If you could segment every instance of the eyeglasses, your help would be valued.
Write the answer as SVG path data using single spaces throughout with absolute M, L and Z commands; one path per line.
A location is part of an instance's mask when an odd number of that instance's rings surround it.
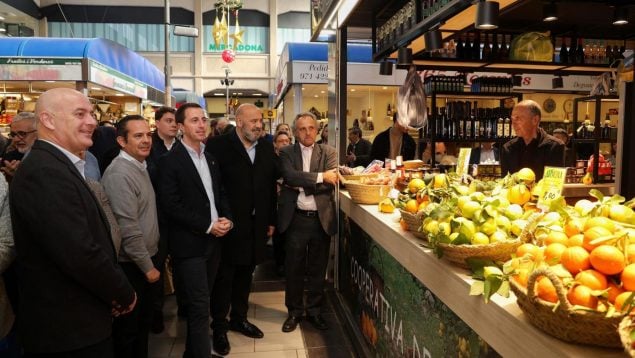
M 26 131 L 11 132 L 9 133 L 9 137 L 12 138 L 17 137 L 21 139 L 25 138 L 27 135 L 38 131 L 36 130 L 31 130 L 31 131 L 24 132 Z

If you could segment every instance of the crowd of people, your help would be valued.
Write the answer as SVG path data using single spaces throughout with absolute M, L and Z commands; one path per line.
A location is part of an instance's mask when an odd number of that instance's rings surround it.
M 186 103 L 175 109 L 163 107 L 155 112 L 156 131 L 152 132 L 144 117 L 132 114 L 121 119 L 114 127 L 98 126 L 90 100 L 81 92 L 60 87 L 41 94 L 33 112 L 18 115 L 11 126 L 13 153 L 4 157 L 0 182 L 0 272 L 4 281 L 0 280 L 0 357 L 148 357 L 148 333 L 163 331 L 162 308 L 165 276 L 172 274 L 179 311 L 187 326 L 184 357 L 209 357 L 213 351 L 224 356 L 231 350 L 226 331 L 233 330 L 251 338 L 264 338 L 263 332 L 248 320 L 248 303 L 254 269 L 264 259 L 267 239 L 273 237 L 278 267 L 286 277 L 285 300 L 289 315 L 280 329 L 291 333 L 303 319 L 322 331 L 329 327 L 321 315 L 331 236 L 337 233 L 334 190 L 338 180 L 335 148 L 317 143 L 318 121 L 312 113 L 299 113 L 290 126 L 281 124 L 272 138 L 265 137 L 261 110 L 250 103 L 236 108 L 236 126 L 218 121 L 213 135 L 208 136 L 209 125 L 204 109 L 194 103 Z

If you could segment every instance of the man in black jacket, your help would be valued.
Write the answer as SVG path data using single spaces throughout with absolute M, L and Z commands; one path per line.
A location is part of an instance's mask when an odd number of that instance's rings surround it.
M 372 148 L 372 144 L 367 140 L 362 137 L 362 130 L 358 127 L 353 127 L 348 130 L 349 143 L 347 150 L 346 164 L 350 167 L 362 166 L 366 167 L 370 163 L 371 159 L 370 156 Z
M 267 239 L 273 234 L 276 221 L 276 180 L 278 176 L 276 168 L 277 159 L 272 143 L 261 136 L 263 126 L 261 110 L 252 104 L 241 104 L 236 111 L 236 129 L 227 134 L 211 138 L 207 144 L 206 151 L 218 158 L 222 175 L 223 185 L 227 192 L 235 226 L 223 243 L 222 257 L 213 291 L 212 310 L 213 346 L 217 354 L 225 355 L 229 353 L 230 347 L 226 331 L 231 329 L 252 338 L 263 338 L 263 332 L 247 320 L 248 300 L 255 266 L 264 260 Z
M 504 144 L 500 156 L 502 174 L 513 173 L 523 168 L 527 167 L 533 170 L 536 176 L 536 180 L 540 180 L 543 176 L 545 166 L 563 167 L 565 158 L 564 155 L 564 145 L 561 141 L 545 132 L 539 125 L 541 118 L 541 108 L 539 104 L 532 100 L 525 100 L 520 102 L 513 108 L 512 115 L 512 125 L 517 135 L 517 137 Z
M 372 148 L 370 156 L 371 160 L 377 159 L 383 161 L 387 158 L 394 159 L 399 155 L 403 156 L 403 160 L 410 160 L 414 159 L 416 147 L 414 140 L 408 133 L 408 128 L 399 124 L 397 120 L 397 115 L 396 112 L 393 116 L 393 126 L 382 132 L 376 136 L 372 144 Z
M 221 182 L 221 175 L 218 163 L 212 155 L 205 152 L 202 141 L 206 136 L 206 117 L 202 108 L 197 103 L 187 103 L 180 106 L 175 115 L 177 123 L 183 132 L 183 139 L 169 152 L 160 158 L 159 187 L 159 205 L 168 224 L 168 242 L 169 252 L 174 262 L 174 271 L 180 283 L 187 313 L 187 334 L 184 357 L 208 358 L 211 352 L 211 347 L 208 331 L 210 296 L 221 255 L 221 240 L 233 227 L 229 206 Z

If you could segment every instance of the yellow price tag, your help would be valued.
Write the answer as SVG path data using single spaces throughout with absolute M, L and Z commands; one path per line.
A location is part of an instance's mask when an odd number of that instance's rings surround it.
M 471 148 L 460 148 L 459 155 L 457 162 L 456 173 L 460 176 L 462 176 L 468 173 L 469 164 L 469 160 L 471 155 Z
M 540 208 L 544 210 L 549 208 L 551 202 L 561 196 L 562 190 L 565 182 L 566 174 L 566 168 L 553 167 L 545 166 L 542 182 L 542 191 L 540 194 L 537 205 Z

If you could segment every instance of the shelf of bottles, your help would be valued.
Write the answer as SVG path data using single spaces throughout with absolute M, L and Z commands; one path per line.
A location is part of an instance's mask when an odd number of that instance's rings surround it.
M 601 122 L 602 118 L 602 103 L 606 101 L 611 101 L 615 102 L 619 101 L 619 97 L 615 96 L 592 96 L 588 97 L 583 97 L 574 99 L 573 118 L 573 123 L 574 131 L 572 140 L 573 142 L 573 151 L 577 150 L 576 146 L 582 144 L 593 144 L 593 158 L 599 158 L 600 150 L 600 143 L 616 143 L 617 131 L 616 127 L 611 127 L 610 122 L 609 113 L 604 118 L 604 123 Z M 593 160 L 593 183 L 612 182 L 612 178 L 601 175 L 600 165 L 601 166 L 600 160 Z M 579 110 L 579 105 L 583 103 L 594 103 L 594 113 L 593 120 L 589 119 L 589 114 L 587 113 L 583 122 L 578 122 Z

